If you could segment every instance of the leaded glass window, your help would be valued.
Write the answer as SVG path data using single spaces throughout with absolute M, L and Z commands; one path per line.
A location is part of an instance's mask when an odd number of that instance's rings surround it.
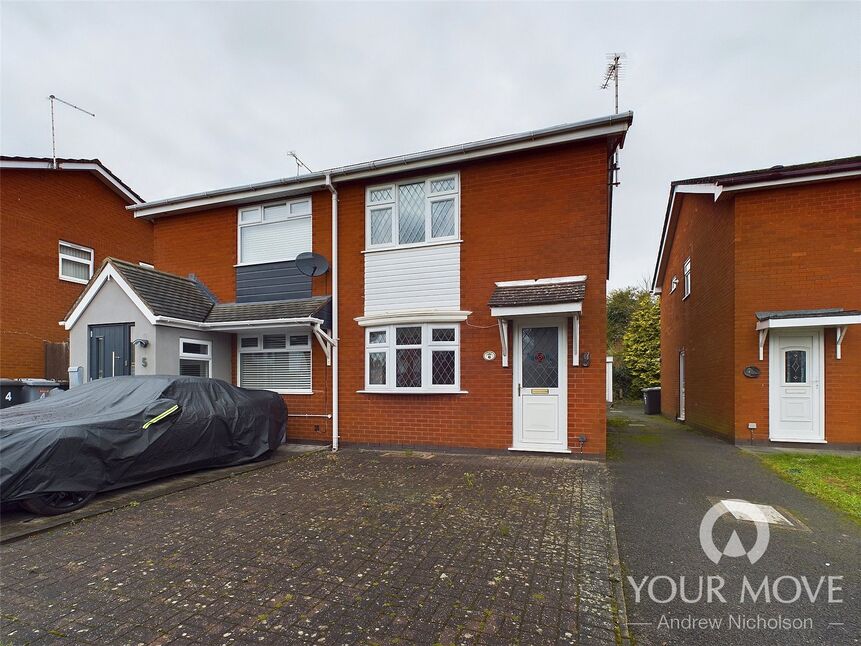
M 787 350 L 785 353 L 785 383 L 806 383 L 807 379 L 806 372 L 807 352 L 803 350 Z
M 366 240 L 369 248 L 420 244 L 454 239 L 457 235 L 459 214 L 458 203 L 459 183 L 457 174 L 443 176 L 382 186 L 369 187 L 366 192 Z
M 558 327 L 523 327 L 522 332 L 522 385 L 526 388 L 558 388 L 559 363 Z

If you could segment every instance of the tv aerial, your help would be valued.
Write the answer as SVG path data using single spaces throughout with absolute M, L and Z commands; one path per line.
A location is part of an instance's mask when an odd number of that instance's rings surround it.
M 615 114 L 619 114 L 619 84 L 620 72 L 622 68 L 622 62 L 626 57 L 624 52 L 607 53 L 608 63 L 601 89 L 607 89 L 611 81 L 614 83 L 615 95 Z
M 56 152 L 55 135 L 54 102 L 57 101 L 94 118 L 96 115 L 80 107 L 62 99 L 52 94 L 48 97 L 50 101 L 51 117 L 52 145 L 52 161 L 54 170 L 58 168 Z
M 622 68 L 622 62 L 626 57 L 625 53 L 621 52 L 607 54 L 608 63 L 601 88 L 602 90 L 608 88 L 610 83 L 613 82 L 615 95 L 614 100 L 615 114 L 619 114 L 619 84 L 620 72 Z M 620 183 L 618 175 L 619 173 L 619 152 L 616 150 L 613 157 L 611 172 L 611 186 L 618 186 Z
M 298 255 L 295 261 L 297 269 L 304 275 L 311 277 L 319 276 L 325 274 L 329 269 L 329 263 L 327 259 L 320 254 L 309 252 L 305 252 Z

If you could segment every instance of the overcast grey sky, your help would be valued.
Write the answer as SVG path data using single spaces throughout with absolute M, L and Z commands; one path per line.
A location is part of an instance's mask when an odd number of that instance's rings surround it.
M 61 106 L 57 110 L 57 151 L 61 157 L 98 157 L 148 200 L 295 174 L 295 167 L 285 152 L 294 148 L 311 168 L 318 169 L 611 114 L 612 92 L 599 90 L 607 51 L 628 53 L 621 91 L 621 110 L 634 110 L 634 124 L 622 154 L 621 184 L 615 199 L 610 287 L 638 283 L 652 272 L 670 180 L 686 177 L 861 154 L 861 3 L 573 3 L 569 4 L 249 3 L 3 3 L 0 145 L 3 154 L 50 156 L 51 148 L 48 95 L 53 93 L 98 114 L 96 120 Z

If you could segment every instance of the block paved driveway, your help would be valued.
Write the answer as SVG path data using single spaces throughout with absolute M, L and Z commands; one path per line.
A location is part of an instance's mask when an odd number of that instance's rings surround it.
M 2 547 L 2 644 L 157 644 L 308 643 L 320 644 L 473 643 L 500 644 L 615 643 L 614 606 L 608 572 L 607 477 L 604 465 L 556 458 L 396 453 L 343 450 L 336 455 L 317 453 L 123 508 Z

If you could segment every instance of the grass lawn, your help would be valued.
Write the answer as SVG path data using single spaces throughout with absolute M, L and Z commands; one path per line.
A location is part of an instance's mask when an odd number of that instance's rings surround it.
M 815 496 L 845 512 L 856 522 L 861 524 L 861 456 L 848 456 L 789 453 L 758 453 L 757 456 L 768 466 L 784 478 L 802 490 Z

